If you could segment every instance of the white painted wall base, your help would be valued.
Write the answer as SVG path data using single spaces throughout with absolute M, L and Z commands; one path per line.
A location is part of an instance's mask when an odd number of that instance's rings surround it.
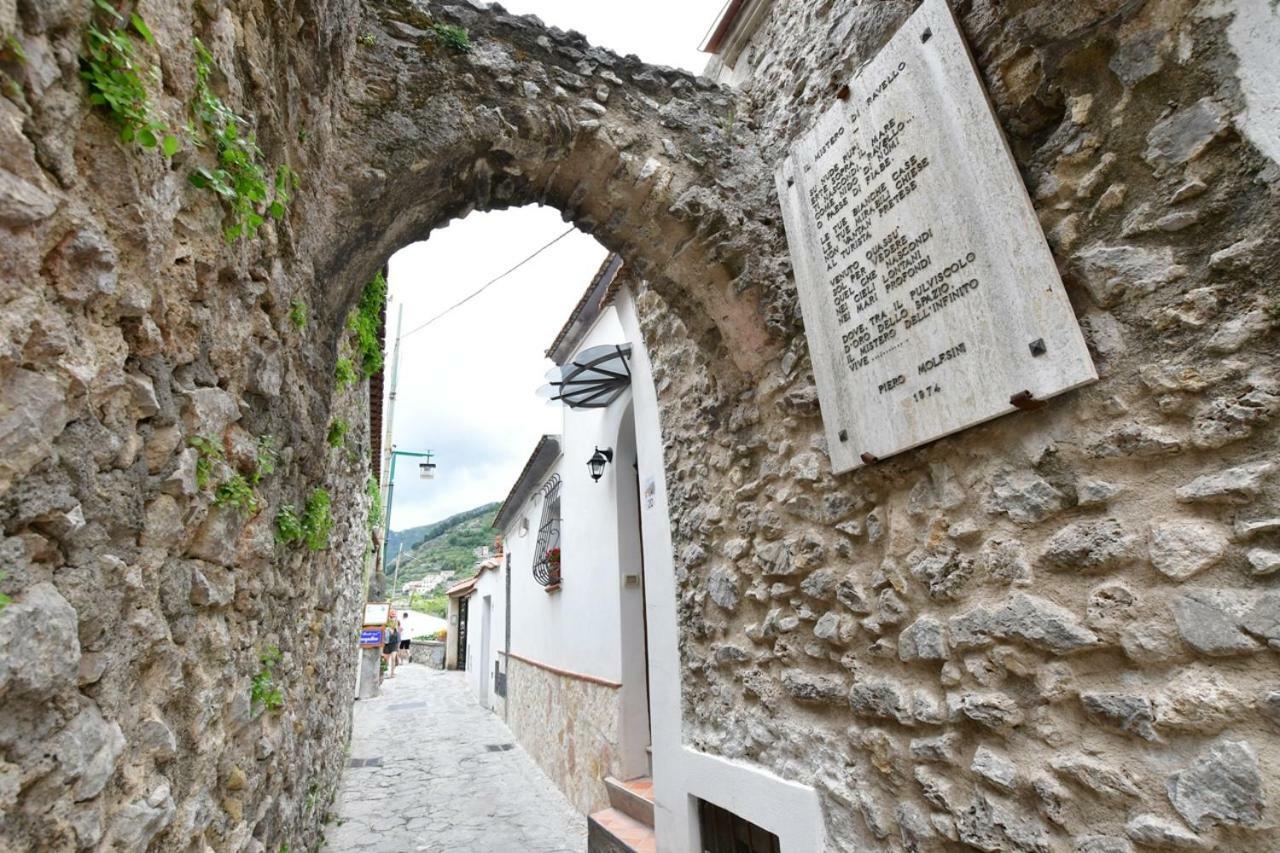
M 819 853 L 825 846 L 820 800 L 813 788 L 783 779 L 760 768 L 698 752 L 682 744 L 681 695 L 674 559 L 670 528 L 659 411 L 649 355 L 643 346 L 633 296 L 626 289 L 616 297 L 615 305 L 627 340 L 633 342 L 632 387 L 640 481 L 649 649 L 650 694 L 655 798 L 655 831 L 659 853 L 695 853 L 701 849 L 696 798 L 706 799 L 778 835 L 783 853 Z M 652 480 L 652 495 L 647 491 Z

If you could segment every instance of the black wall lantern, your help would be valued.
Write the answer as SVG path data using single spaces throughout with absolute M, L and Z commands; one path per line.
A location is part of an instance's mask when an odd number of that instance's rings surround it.
M 592 456 L 587 462 L 593 481 L 598 482 L 603 474 L 605 466 L 613 460 L 613 452 L 612 448 L 601 449 L 596 447 Z

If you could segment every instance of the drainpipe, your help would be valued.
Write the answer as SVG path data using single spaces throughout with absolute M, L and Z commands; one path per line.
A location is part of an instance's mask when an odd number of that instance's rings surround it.
M 403 304 L 398 307 L 396 334 L 389 376 L 389 392 L 387 406 L 385 411 L 384 438 L 382 445 L 381 476 L 380 481 L 383 516 L 381 527 L 386 531 L 389 512 L 390 467 L 392 456 L 392 442 L 394 418 L 397 390 L 398 370 L 400 359 L 400 348 L 403 313 Z M 379 570 L 385 565 L 385 558 L 379 561 Z M 383 549 L 387 544 L 384 535 Z
M 401 542 L 398 549 L 395 565 L 395 569 L 391 592 L 390 591 L 389 600 L 399 593 L 399 587 L 398 580 L 400 568 L 400 564 L 403 548 L 403 542 Z
M 506 687 L 503 705 L 504 723 L 508 721 L 509 709 L 512 691 L 509 662 L 510 658 L 511 636 L 511 613 L 512 609 L 511 586 L 511 553 L 504 548 L 505 554 L 505 604 L 504 675 L 506 679 Z

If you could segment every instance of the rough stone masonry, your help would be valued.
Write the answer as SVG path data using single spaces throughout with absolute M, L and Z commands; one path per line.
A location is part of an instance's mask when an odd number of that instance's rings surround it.
M 686 738 L 694 747 L 759 764 L 820 790 L 834 850 L 1120 851 L 1158 849 L 1276 850 L 1280 719 L 1280 492 L 1277 445 L 1280 220 L 1275 48 L 1280 13 L 1269 0 L 958 3 L 954 5 L 1043 223 L 1103 379 L 1092 387 L 837 479 L 827 467 L 811 373 L 769 174 L 792 141 L 911 12 L 912 2 L 775 1 L 752 43 L 753 77 L 737 92 L 588 45 L 581 36 L 471 4 L 318 0 L 143 0 L 123 7 L 146 25 L 124 31 L 159 123 L 180 130 L 209 91 L 253 129 L 265 164 L 290 166 L 299 183 L 284 215 L 228 243 L 229 202 L 189 182 L 192 171 L 216 167 L 214 146 L 186 139 L 173 156 L 124 141 L 81 77 L 92 5 L 78 0 L 0 0 L 0 230 L 0 590 L 13 598 L 0 616 L 0 845 L 14 849 L 310 850 L 344 758 L 353 677 L 351 649 L 367 550 L 368 386 L 335 378 L 353 345 L 346 318 L 390 252 L 469 212 L 537 202 L 556 206 L 648 280 L 638 301 L 659 384 L 678 575 Z M 278 541 L 282 507 L 302 508 L 319 488 L 330 494 L 332 530 L 319 549 Z M 327 441 L 335 419 L 352 425 L 338 448 Z M 212 59 L 203 85 L 194 37 Z

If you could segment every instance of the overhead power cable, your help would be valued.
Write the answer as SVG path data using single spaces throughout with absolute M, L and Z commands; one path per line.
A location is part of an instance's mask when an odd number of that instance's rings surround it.
M 453 305 L 421 324 L 404 333 L 401 337 L 402 339 L 423 329 L 465 304 L 483 292 L 491 286 L 517 270 L 575 230 L 572 226 L 505 271 L 487 282 Z

